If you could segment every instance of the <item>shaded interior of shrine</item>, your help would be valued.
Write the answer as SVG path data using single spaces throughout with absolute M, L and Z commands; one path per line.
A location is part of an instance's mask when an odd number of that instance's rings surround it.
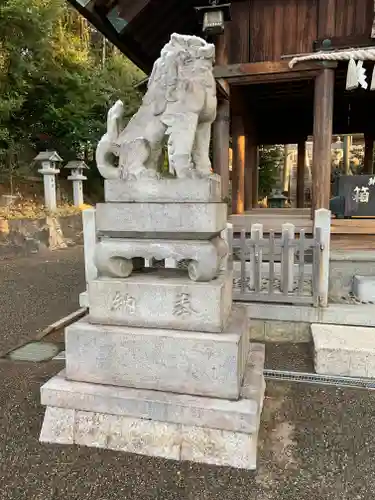
M 312 209 L 317 206 L 324 206 L 336 209 L 335 198 L 337 194 L 337 176 L 348 174 L 373 174 L 373 158 L 375 93 L 364 89 L 358 89 L 354 92 L 345 90 L 347 65 L 340 63 L 334 72 L 333 97 L 333 115 L 331 120 L 320 120 L 321 102 L 317 98 L 316 75 L 304 79 L 248 83 L 245 76 L 230 84 L 232 165 L 231 176 L 232 204 L 232 218 L 238 226 L 249 227 L 260 220 L 267 227 L 275 226 L 275 218 L 286 216 L 297 226 L 312 228 Z M 264 200 L 259 189 L 259 149 L 266 145 L 285 145 L 285 152 L 294 153 L 296 166 L 293 172 L 287 172 L 288 161 L 281 162 L 273 194 Z M 314 160 L 314 146 L 313 135 L 330 136 L 330 127 L 332 135 L 331 156 L 329 165 L 320 164 L 319 151 L 315 153 L 318 157 Z M 364 145 L 364 158 L 362 168 L 356 170 L 349 158 L 350 139 L 354 136 L 357 143 Z M 338 221 L 332 223 L 340 228 L 343 223 L 361 225 L 361 221 Z M 369 76 L 373 69 L 373 64 L 365 64 Z

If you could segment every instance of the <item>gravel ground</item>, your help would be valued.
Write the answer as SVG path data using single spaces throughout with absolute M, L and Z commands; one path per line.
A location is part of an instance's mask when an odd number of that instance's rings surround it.
M 108 451 L 72 446 L 42 445 L 38 441 L 44 411 L 39 402 L 40 385 L 62 368 L 61 362 L 54 361 L 38 364 L 14 362 L 2 359 L 0 365 L 0 500 L 256 500 L 370 500 L 374 499 L 375 477 L 373 470 L 373 458 L 375 454 L 375 392 L 276 382 L 268 382 L 259 439 L 259 464 L 256 473 L 189 463 L 181 463 Z M 54 253 L 47 258 L 37 257 L 0 263 L 0 282 L 2 286 L 0 347 L 4 349 L 35 336 L 36 331 L 77 308 L 77 295 L 84 288 L 81 249 L 72 249 Z M 267 344 L 267 366 L 289 368 L 291 362 L 304 369 L 309 361 L 308 345 Z
M 0 418 L 0 500 L 216 500 L 302 500 L 372 500 L 375 481 L 373 470 L 373 459 L 375 451 L 375 393 L 307 385 L 270 382 L 267 389 L 259 443 L 259 465 L 256 473 L 189 463 L 181 463 L 108 451 L 71 446 L 42 445 L 37 441 L 44 411 L 39 404 L 39 389 L 42 383 L 62 367 L 57 361 L 44 364 L 14 363 L 2 360 L 0 364 L 0 403 L 2 410 Z
M 79 307 L 78 298 L 80 292 L 84 291 L 83 248 L 75 247 L 25 258 L 19 258 L 12 260 L 0 261 L 0 356 L 21 343 L 35 338 L 36 333 L 55 321 L 74 311 Z
M 265 368 L 269 369 L 294 371 L 301 372 L 314 373 L 313 346 L 312 342 L 304 343 L 274 343 L 270 342 L 266 344 L 266 351 Z

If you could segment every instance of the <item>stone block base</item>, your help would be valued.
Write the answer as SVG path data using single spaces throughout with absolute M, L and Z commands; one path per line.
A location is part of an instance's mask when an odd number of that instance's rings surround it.
M 227 205 L 223 203 L 152 203 L 142 202 L 140 203 L 100 203 L 96 205 L 96 225 L 99 232 L 106 235 L 129 238 L 138 238 L 187 239 L 209 239 L 217 235 L 227 227 Z
M 221 202 L 221 179 L 219 175 L 214 174 L 206 178 L 196 179 L 163 178 L 161 179 L 142 179 L 122 181 L 117 180 L 105 180 L 104 184 L 105 198 L 105 202 L 177 202 L 181 203 L 204 202 Z
M 134 274 L 126 278 L 101 278 L 90 282 L 88 287 L 90 320 L 92 323 L 189 330 L 196 331 L 221 332 L 226 327 L 232 304 L 232 273 L 228 271 L 221 274 L 215 279 L 209 282 L 195 282 L 191 281 L 184 270 L 174 269 L 153 269 L 144 273 Z
M 40 437 L 40 442 L 62 444 L 74 444 L 178 460 L 184 460 L 252 470 L 256 468 L 257 440 L 265 387 L 263 375 L 264 355 L 264 345 L 253 344 L 247 367 L 241 400 L 235 402 L 154 391 L 134 390 L 94 384 L 67 381 L 62 373 L 49 381 L 41 388 L 41 400 L 47 407 Z
M 361 377 L 375 378 L 375 328 L 325 324 L 312 324 L 311 329 L 314 343 L 315 361 L 315 369 L 317 373 L 322 374 L 342 376 Z
M 125 278 L 130 276 L 134 268 L 133 259 L 150 259 L 163 260 L 170 258 L 178 262 L 188 259 L 188 275 L 192 281 L 209 282 L 218 276 L 220 268 L 224 267 L 224 259 L 228 253 L 228 245 L 222 238 L 216 237 L 208 241 L 166 240 L 129 239 L 119 238 L 103 238 L 97 243 L 95 251 L 95 264 L 101 277 Z M 140 267 L 144 269 L 144 260 Z
M 238 399 L 240 391 L 249 347 L 249 333 L 248 320 L 245 308 L 237 305 L 233 310 L 228 326 L 223 333 L 215 334 L 200 332 L 112 326 L 90 324 L 86 317 L 66 328 L 66 377 L 72 380 L 191 394 L 230 399 Z

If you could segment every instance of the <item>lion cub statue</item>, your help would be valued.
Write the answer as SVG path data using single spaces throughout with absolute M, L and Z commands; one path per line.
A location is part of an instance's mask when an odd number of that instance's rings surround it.
M 99 171 L 104 178 L 130 180 L 142 178 L 158 178 L 164 158 L 164 147 L 167 146 L 170 172 L 179 178 L 196 177 L 205 177 L 211 175 L 211 166 L 209 155 L 211 124 L 215 120 L 217 104 L 215 82 L 212 71 L 215 52 L 215 46 L 198 37 L 174 34 L 162 50 L 159 58 L 155 63 L 148 84 L 148 88 L 140 108 L 122 131 L 121 127 L 124 110 L 122 101 L 117 101 L 107 114 L 107 132 L 99 142 L 96 153 L 96 160 Z

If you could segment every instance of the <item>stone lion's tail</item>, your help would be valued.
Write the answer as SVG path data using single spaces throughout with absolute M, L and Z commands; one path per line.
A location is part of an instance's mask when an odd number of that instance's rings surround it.
M 118 168 L 114 165 L 114 153 L 113 142 L 109 138 L 107 133 L 100 139 L 96 151 L 96 161 L 97 167 L 99 171 L 103 178 L 108 179 L 117 179 L 119 176 L 119 172 Z

